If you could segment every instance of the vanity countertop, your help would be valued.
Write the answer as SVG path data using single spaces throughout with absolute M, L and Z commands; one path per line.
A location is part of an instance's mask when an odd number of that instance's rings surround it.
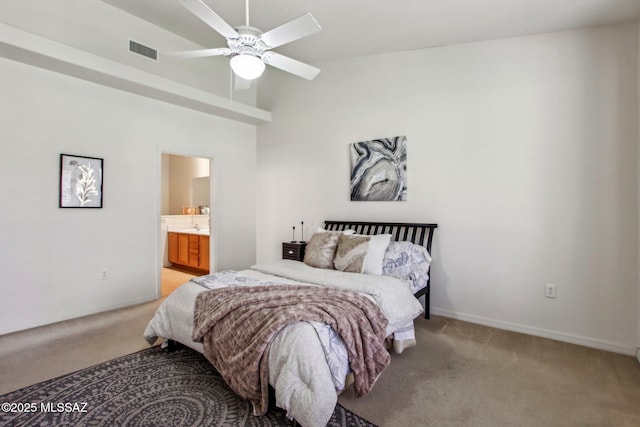
M 178 233 L 183 234 L 189 234 L 205 236 L 209 236 L 210 234 L 210 230 L 208 229 L 201 229 L 203 228 L 198 229 L 193 227 L 187 228 L 179 228 L 169 227 L 168 232 Z

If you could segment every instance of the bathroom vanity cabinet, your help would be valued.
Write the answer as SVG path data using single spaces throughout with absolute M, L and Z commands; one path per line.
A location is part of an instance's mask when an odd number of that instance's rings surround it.
M 209 260 L 210 256 L 209 247 L 209 235 L 193 234 L 186 232 L 168 232 L 168 257 L 170 262 L 177 265 L 187 267 L 204 271 L 208 273 L 210 268 Z

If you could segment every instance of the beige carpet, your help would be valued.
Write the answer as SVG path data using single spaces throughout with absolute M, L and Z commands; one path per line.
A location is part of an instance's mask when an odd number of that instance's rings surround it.
M 355 398 L 352 390 L 348 390 L 338 399 L 342 405 L 381 426 L 516 426 L 520 427 L 581 426 L 640 426 L 640 363 L 631 357 L 541 338 L 489 328 L 465 322 L 436 317 L 431 320 L 416 320 L 416 332 L 419 346 L 408 350 L 401 355 L 394 355 L 390 366 L 381 376 L 371 394 L 362 398 Z
M 382 427 L 431 426 L 541 426 L 640 426 L 640 364 L 631 357 L 540 338 L 488 328 L 464 322 L 436 317 L 432 320 L 416 319 L 418 346 L 407 350 L 401 355 L 393 355 L 391 365 L 383 373 L 371 393 L 363 398 L 355 398 L 351 389 L 346 391 L 338 398 L 342 405 Z M 0 336 L 0 394 L 148 347 L 141 335 L 158 302 L 154 302 L 18 333 Z
M 25 386 L 91 366 L 123 355 L 132 353 L 150 347 L 141 335 L 162 300 L 159 300 L 131 307 L 79 318 L 29 330 L 0 336 L 0 395 Z

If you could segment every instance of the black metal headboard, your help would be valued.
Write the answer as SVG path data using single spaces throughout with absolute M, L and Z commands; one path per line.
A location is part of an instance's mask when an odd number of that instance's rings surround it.
M 335 231 L 354 230 L 359 234 L 367 235 L 386 234 L 391 234 L 393 241 L 409 241 L 424 246 L 431 255 L 431 248 L 434 232 L 438 225 L 433 223 L 411 223 L 389 222 L 336 221 L 331 220 L 325 221 L 325 230 Z M 418 298 L 424 295 L 425 299 L 425 319 L 430 317 L 430 274 L 427 286 L 419 291 L 414 295 Z

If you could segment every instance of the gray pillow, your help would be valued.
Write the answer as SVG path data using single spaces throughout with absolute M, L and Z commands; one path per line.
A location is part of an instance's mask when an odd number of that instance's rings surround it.
M 329 269 L 334 269 L 334 258 L 338 244 L 339 237 L 342 233 L 339 231 L 325 231 L 314 233 L 311 238 L 307 243 L 303 262 L 313 267 Z

